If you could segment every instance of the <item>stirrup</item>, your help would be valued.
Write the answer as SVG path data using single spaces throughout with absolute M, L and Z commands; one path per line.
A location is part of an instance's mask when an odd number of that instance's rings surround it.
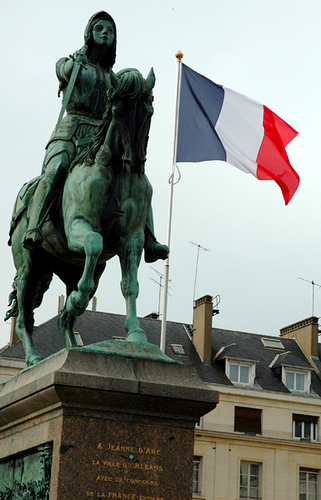
M 41 232 L 40 229 L 36 228 L 34 229 L 28 230 L 25 235 L 22 242 L 23 247 L 29 250 L 33 250 L 41 248 L 43 240 L 43 237 Z

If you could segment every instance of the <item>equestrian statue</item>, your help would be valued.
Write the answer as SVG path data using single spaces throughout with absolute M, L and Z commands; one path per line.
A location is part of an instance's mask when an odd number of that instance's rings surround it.
M 11 245 L 16 272 L 6 319 L 17 315 L 16 330 L 24 347 L 27 365 L 31 366 L 42 360 L 33 343 L 34 309 L 40 305 L 54 273 L 65 283 L 67 298 L 64 308 L 59 316 L 58 324 L 68 347 L 78 347 L 73 329 L 77 317 L 83 313 L 96 290 L 107 261 L 118 254 L 122 273 L 121 288 L 126 304 L 126 341 L 147 343 L 146 335 L 137 319 L 136 304 L 138 289 L 137 273 L 143 250 L 146 263 L 167 258 L 169 249 L 157 241 L 154 234 L 152 207 L 152 188 L 145 173 L 145 167 L 148 137 L 153 109 L 152 90 L 156 81 L 153 68 L 145 79 L 137 69 L 130 68 L 114 73 L 112 69 L 116 54 L 116 26 L 111 16 L 102 10 L 92 16 L 85 29 L 85 45 L 68 58 L 61 58 L 55 66 L 61 90 L 64 94 L 61 114 L 47 146 L 41 175 L 23 186 L 16 199 L 11 223 L 9 244 Z

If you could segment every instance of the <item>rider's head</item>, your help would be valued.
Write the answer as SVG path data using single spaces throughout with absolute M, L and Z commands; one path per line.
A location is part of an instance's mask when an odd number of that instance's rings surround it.
M 114 66 L 116 55 L 116 26 L 114 21 L 112 17 L 108 13 L 104 11 L 100 11 L 93 15 L 89 20 L 85 30 L 84 36 L 85 42 L 88 46 L 88 50 L 87 54 L 89 55 L 93 46 L 95 42 L 93 36 L 93 29 L 95 25 L 101 21 L 108 21 L 113 29 L 114 33 L 114 38 L 112 43 L 107 50 L 106 55 L 105 62 L 104 66 L 109 69 Z

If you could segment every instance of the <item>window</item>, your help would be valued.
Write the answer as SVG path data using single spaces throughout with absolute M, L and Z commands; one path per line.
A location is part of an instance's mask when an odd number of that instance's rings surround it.
M 236 383 L 248 385 L 254 385 L 255 365 L 253 364 L 245 363 L 229 360 L 227 360 L 227 376 L 231 382 Z
M 79 332 L 74 332 L 75 337 L 77 344 L 77 346 L 82 347 L 80 346 L 84 346 L 84 345 L 83 341 Z
M 186 354 L 183 346 L 179 344 L 170 344 L 171 347 L 173 351 L 176 355 L 179 355 L 186 356 Z
M 305 392 L 309 392 L 311 376 L 311 372 L 307 372 L 292 370 L 283 367 L 283 373 L 282 380 L 288 389 L 295 391 Z
M 264 346 L 268 348 L 279 349 L 284 349 L 284 347 L 282 343 L 279 339 L 271 338 L 261 338 L 261 340 Z
M 249 382 L 249 366 L 246 365 L 230 364 L 230 380 L 234 382 L 238 382 L 248 384 Z
M 317 430 L 318 417 L 302 415 L 297 414 L 293 414 L 293 437 L 306 440 L 317 441 L 318 437 L 318 428 Z
M 239 432 L 251 433 L 256 434 L 261 434 L 261 410 L 257 409 L 242 407 L 235 407 L 234 420 L 234 431 Z
M 291 372 L 287 371 L 286 374 L 286 385 L 289 389 L 301 391 L 304 391 L 304 375 L 303 373 Z
M 198 456 L 194 456 L 193 463 L 193 494 L 200 494 L 201 492 L 201 473 L 202 457 Z
M 257 463 L 244 462 L 242 461 L 240 465 L 240 499 L 260 499 L 260 470 L 261 466 Z
M 317 500 L 318 496 L 318 471 L 311 469 L 300 468 L 299 477 L 299 500 Z

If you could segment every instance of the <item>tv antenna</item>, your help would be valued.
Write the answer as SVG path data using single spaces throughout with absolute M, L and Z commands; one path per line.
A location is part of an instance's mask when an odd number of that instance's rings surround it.
M 190 241 L 190 243 L 197 247 L 197 255 L 196 262 L 195 277 L 194 281 L 193 300 L 193 304 L 195 300 L 196 285 L 197 281 L 198 266 L 200 250 L 207 252 L 211 250 L 203 247 L 199 244 L 193 243 L 195 242 Z
M 311 284 L 312 284 L 312 316 L 314 316 L 314 305 L 315 299 L 314 301 L 315 291 L 315 286 L 321 288 L 321 285 L 318 284 L 313 281 L 315 280 L 310 281 L 303 278 L 299 277 L 299 279 Z
M 158 305 L 158 310 L 157 312 L 159 318 L 160 314 L 160 308 L 161 294 L 161 290 L 164 285 L 163 286 L 164 275 L 157 270 L 151 266 L 149 267 L 154 270 L 158 276 L 159 280 L 159 281 L 154 280 L 156 279 L 151 278 L 149 278 L 159 286 L 159 290 Z M 169 280 L 169 284 L 171 281 L 172 280 Z

